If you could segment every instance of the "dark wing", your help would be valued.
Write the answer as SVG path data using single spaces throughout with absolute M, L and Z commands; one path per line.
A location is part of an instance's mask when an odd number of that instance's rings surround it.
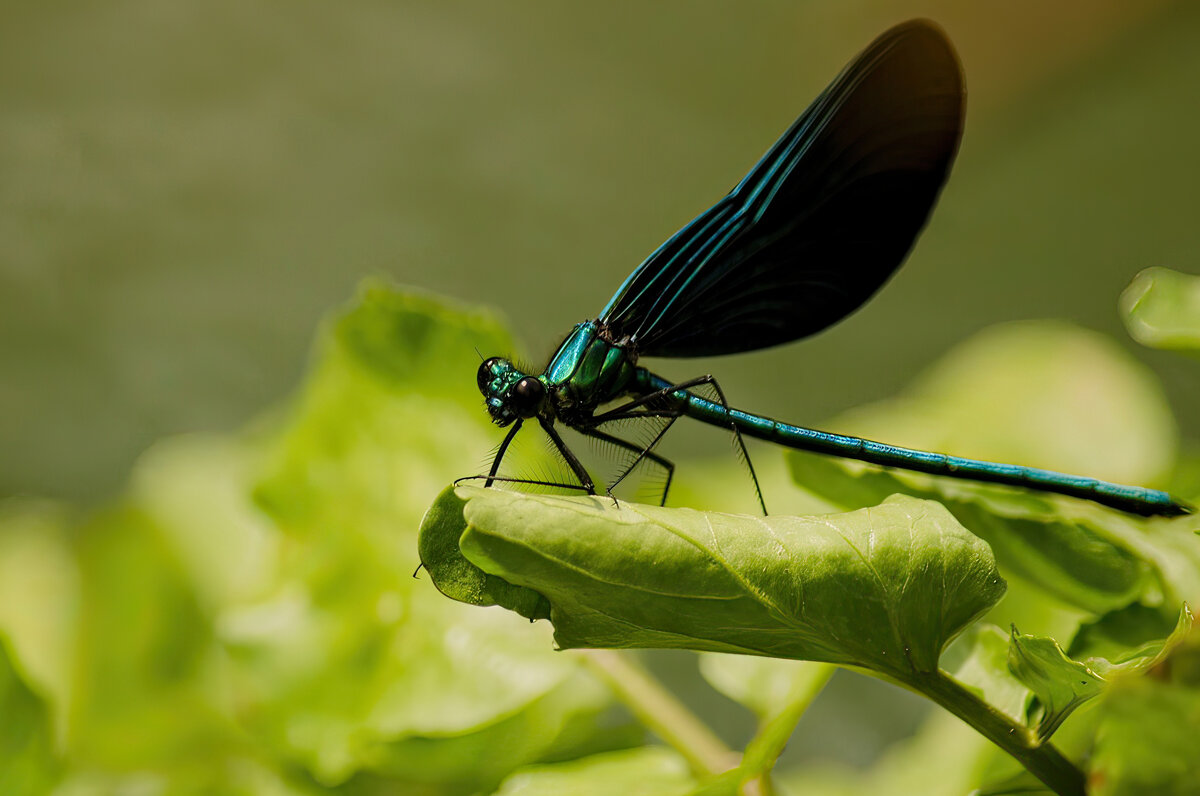
M 956 153 L 962 129 L 965 97 L 961 68 L 947 36 L 930 21 L 914 20 L 889 29 L 848 65 L 728 195 L 669 239 L 632 273 L 598 318 L 617 340 L 629 335 L 640 354 L 676 357 L 716 355 L 757 349 L 798 339 L 828 327 L 860 307 L 901 264 L 928 217 Z

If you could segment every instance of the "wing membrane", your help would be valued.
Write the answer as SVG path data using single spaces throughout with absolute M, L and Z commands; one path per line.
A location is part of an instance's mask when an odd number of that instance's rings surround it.
M 956 153 L 962 129 L 965 95 L 959 61 L 943 32 L 932 23 L 916 19 L 886 31 L 841 72 L 729 194 L 670 238 L 632 273 L 599 316 L 616 340 L 629 335 L 640 354 L 675 357 L 716 355 L 758 349 L 802 338 L 828 327 L 861 306 L 903 262 L 930 213 Z

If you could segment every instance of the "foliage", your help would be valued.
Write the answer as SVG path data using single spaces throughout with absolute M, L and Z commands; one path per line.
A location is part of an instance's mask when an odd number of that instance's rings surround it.
M 1005 587 L 985 542 L 969 534 L 940 504 L 898 496 L 874 508 L 826 517 L 758 517 L 628 504 L 614 508 L 610 499 L 533 496 L 462 486 L 442 498 L 426 524 L 422 542 L 446 535 L 459 541 L 452 554 L 522 589 L 500 604 L 515 610 L 542 596 L 537 615 L 550 617 L 559 647 L 673 647 L 828 662 L 871 669 L 899 679 L 934 670 L 944 645 L 1000 599 Z M 430 556 L 423 544 L 423 561 L 440 589 L 459 600 L 476 602 L 473 580 L 463 588 L 443 566 L 463 563 Z M 457 525 L 438 520 L 452 513 L 445 504 L 459 505 Z
M 1096 793 L 1185 792 L 1198 774 L 1190 740 L 1200 722 L 1200 646 L 1184 605 L 1200 602 L 1200 555 L 1194 518 L 1143 521 L 1075 501 L 878 470 L 798 453 L 787 458 L 811 516 L 746 516 L 475 488 L 442 491 L 446 482 L 476 471 L 478 455 L 497 442 L 473 387 L 476 351 L 510 352 L 513 342 L 493 315 L 368 282 L 355 303 L 323 327 L 305 384 L 290 404 L 237 435 L 197 435 L 165 440 L 144 454 L 121 498 L 91 513 L 31 498 L 0 503 L 0 788 L 4 793 L 347 794 L 730 793 L 749 783 L 762 792 L 948 792 L 1029 784 L 987 736 L 1062 791 L 1086 783 Z M 1128 481 L 1162 483 L 1173 477 L 1176 432 L 1153 380 L 1112 343 L 1053 323 L 994 330 L 960 348 L 898 400 L 835 419 L 833 426 L 895 441 L 1080 470 Z M 852 667 L 924 694 L 981 730 L 978 735 L 938 710 L 912 739 L 866 770 L 849 771 L 811 764 L 773 772 L 779 753 L 834 666 Z M 700 650 L 703 677 L 754 715 L 758 731 L 743 751 L 732 752 L 629 657 L 553 651 L 559 647 L 680 647 Z M 1134 312 L 1182 326 L 1173 291 L 1186 281 L 1157 274 Z M 419 545 L 430 574 L 414 579 Z M 643 725 L 670 744 L 650 742 Z
M 1112 746 L 1104 734 L 1125 704 L 1120 696 L 1135 682 L 1152 689 L 1191 636 L 1191 604 L 1200 596 L 1200 549 L 1195 518 L 1143 520 L 1070 499 L 866 467 L 832 458 L 795 453 L 788 456 L 796 481 L 837 513 L 806 517 L 753 517 L 619 504 L 603 498 L 525 496 L 471 488 L 446 491 L 422 529 L 422 556 L 439 588 L 457 600 L 502 605 L 550 618 L 558 645 L 565 647 L 676 647 L 828 662 L 867 671 L 925 694 L 996 742 L 1050 787 L 1062 792 L 1080 791 L 1089 755 Z M 1173 420 L 1151 376 L 1107 340 L 1062 324 L 1028 323 L 993 329 L 959 348 L 897 400 L 850 414 L 834 424 L 839 430 L 976 456 L 1084 471 L 1121 482 L 1163 483 L 1176 456 Z M 1092 764 L 1089 787 L 1117 791 L 1177 781 L 1178 753 L 1156 751 L 1153 771 Z M 1187 280 L 1159 275 L 1136 311 L 1186 326 L 1170 291 Z M 1078 707 L 1100 696 L 1086 720 L 1062 738 L 1074 766 L 1047 741 Z M 1013 627 L 1008 637 L 980 622 L 944 657 L 945 646 L 984 613 Z M 1189 736 L 1200 717 L 1181 709 L 1171 716 L 1173 731 Z M 764 716 L 757 688 L 729 691 Z M 1015 579 L 1016 599 L 1005 605 L 1000 573 Z M 1014 622 L 1039 628 L 1035 634 L 1019 633 Z M 1051 632 L 1072 644 L 1070 658 Z
M 125 495 L 113 505 L 81 518 L 52 503 L 7 501 L 0 516 L 0 623 L 17 666 L 0 669 L 6 737 L 21 744 L 20 766 L 0 767 L 4 793 L 45 793 L 39 782 L 55 779 L 60 793 L 160 792 L 179 793 L 468 793 L 490 790 L 518 766 L 635 745 L 643 736 L 626 721 L 600 720 L 612 703 L 608 691 L 573 658 L 552 653 L 547 629 L 501 611 L 481 611 L 447 601 L 417 578 L 416 528 L 431 497 L 491 443 L 486 421 L 468 392 L 479 349 L 505 349 L 513 344 L 493 316 L 371 283 L 352 308 L 335 316 L 322 332 L 307 383 L 290 406 L 238 436 L 198 435 L 166 440 L 143 455 Z
M 1120 297 L 1122 316 L 1131 335 L 1142 344 L 1152 347 L 1195 352 L 1200 349 L 1200 278 L 1159 267 L 1146 269 L 1138 275 Z

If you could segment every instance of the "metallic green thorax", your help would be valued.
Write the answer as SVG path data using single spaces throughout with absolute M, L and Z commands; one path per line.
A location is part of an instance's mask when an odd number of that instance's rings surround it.
M 636 368 L 628 348 L 603 340 L 594 320 L 577 324 L 559 348 L 544 371 L 542 379 L 556 396 L 556 402 L 561 406 L 593 408 L 621 394 L 634 376 Z

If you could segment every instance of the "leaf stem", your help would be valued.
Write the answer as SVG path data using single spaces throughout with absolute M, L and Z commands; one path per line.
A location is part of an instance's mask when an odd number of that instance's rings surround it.
M 771 794 L 770 774 L 777 760 L 790 738 L 793 730 L 815 698 L 823 689 L 836 669 L 832 664 L 804 662 L 805 676 L 799 677 L 779 710 L 762 721 L 755 736 L 748 744 L 743 755 L 742 768 L 755 773 L 755 778 L 759 783 L 759 793 Z
M 937 703 L 1007 752 L 1050 789 L 1061 796 L 1083 796 L 1086 792 L 1086 779 L 1084 773 L 1049 743 L 1039 743 L 1035 733 L 987 703 L 945 673 L 940 671 L 913 675 L 907 684 Z
M 644 725 L 683 755 L 698 776 L 714 776 L 737 766 L 740 758 L 715 735 L 711 729 L 628 654 L 610 650 L 589 649 L 576 651 L 613 690 L 616 695 Z

